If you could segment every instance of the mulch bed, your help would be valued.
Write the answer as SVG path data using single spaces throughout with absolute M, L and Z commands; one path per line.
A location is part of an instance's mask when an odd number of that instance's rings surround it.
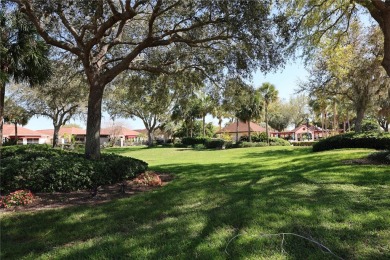
M 35 198 L 33 203 L 26 205 L 0 209 L 0 212 L 30 212 L 48 209 L 59 208 L 81 205 L 96 205 L 110 201 L 114 199 L 129 197 L 139 193 L 157 189 L 162 186 L 142 186 L 134 184 L 133 181 L 127 181 L 117 184 L 99 187 L 97 194 L 94 197 L 91 190 L 86 190 L 70 192 L 40 193 L 34 193 Z M 172 174 L 155 172 L 161 179 L 163 186 L 172 181 L 174 176 Z
M 345 160 L 343 162 L 344 164 L 349 165 L 353 164 L 358 165 L 388 165 L 388 164 L 374 160 L 373 160 L 366 158 L 360 158 L 362 159 Z

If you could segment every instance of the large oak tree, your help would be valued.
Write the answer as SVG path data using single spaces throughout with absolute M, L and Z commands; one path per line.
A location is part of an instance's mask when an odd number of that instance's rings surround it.
M 238 73 L 248 76 L 253 69 L 269 70 L 281 61 L 280 50 L 281 44 L 275 41 L 278 34 L 284 41 L 287 37 L 284 20 L 279 17 L 272 20 L 271 1 L 257 0 L 244 1 L 240 0 L 220 1 L 206 0 L 202 1 L 122 0 L 71 1 L 67 0 L 10 0 L 18 5 L 19 9 L 29 17 L 39 33 L 46 42 L 76 56 L 82 63 L 89 86 L 86 150 L 86 158 L 96 159 L 100 157 L 99 135 L 100 131 L 102 98 L 106 85 L 122 72 L 128 70 L 144 70 L 154 72 L 174 73 L 188 68 L 197 69 L 211 76 L 218 72 Z M 153 55 L 157 50 L 161 55 Z M 275 27 L 279 23 L 283 28 Z
M 383 39 L 384 53 L 382 61 L 382 66 L 390 77 L 390 0 L 318 0 L 314 1 L 310 0 L 286 0 L 284 1 L 278 1 L 279 5 L 278 8 L 289 20 L 291 27 L 296 28 L 290 32 L 295 35 L 296 43 L 304 46 L 303 51 L 304 54 L 310 54 L 312 49 L 315 48 L 325 35 L 332 35 L 334 39 L 333 43 L 337 45 L 339 37 L 349 30 L 353 21 L 362 17 L 362 12 L 368 13 L 379 25 L 384 37 Z

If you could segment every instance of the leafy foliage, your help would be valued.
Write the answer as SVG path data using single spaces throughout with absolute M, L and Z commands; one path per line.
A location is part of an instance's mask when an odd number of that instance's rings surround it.
M 359 133 L 351 132 L 346 134 L 338 135 L 323 139 L 313 145 L 313 151 L 315 152 L 335 149 L 348 148 L 361 148 L 384 149 L 390 149 L 390 133 L 379 133 L 373 132 Z
M 301 141 L 300 142 L 296 142 L 290 143 L 294 146 L 312 146 L 318 142 L 316 141 Z
M 20 106 L 13 100 L 9 98 L 5 101 L 5 107 L 6 111 L 4 114 L 4 122 L 15 124 L 26 125 L 31 117 L 32 117 L 32 114 L 24 108 Z
M 272 146 L 290 146 L 291 144 L 287 141 L 281 138 L 274 137 L 270 137 L 272 138 L 269 138 L 269 144 Z M 264 132 L 260 132 L 262 133 L 257 133 L 252 135 L 252 142 L 257 143 L 266 143 L 267 145 L 267 134 Z M 249 140 L 248 136 L 241 136 L 240 138 L 240 142 L 249 142 Z
M 269 71 L 282 63 L 284 55 L 282 49 L 288 41 L 290 35 L 284 31 L 286 24 L 271 13 L 272 1 L 243 1 L 239 0 L 225 1 L 120 1 L 70 1 L 12 0 L 29 18 L 45 41 L 75 56 L 83 65 L 90 87 L 87 125 L 86 154 L 87 158 L 100 159 L 100 147 L 97 133 L 100 129 L 102 100 L 104 88 L 124 71 L 146 71 L 154 73 L 174 74 L 188 70 L 195 70 L 214 79 L 227 74 L 249 77 L 253 70 Z
M 134 177 L 138 174 L 144 172 L 147 168 L 147 163 L 136 159 L 110 154 L 103 154 L 100 161 L 94 161 L 85 159 L 81 154 L 54 149 L 52 149 L 45 145 L 30 145 L 26 146 L 2 147 L 1 152 L 2 156 L 0 190 L 2 192 L 7 192 L 19 189 L 28 189 L 35 192 L 72 191 L 80 189 L 92 188 L 96 188 L 101 185 L 110 184 Z
M 201 137 L 185 137 L 184 139 L 183 137 L 181 141 L 183 145 L 188 146 L 193 146 L 197 144 L 205 144 L 208 139 L 209 141 L 209 138 Z
M 207 149 L 221 149 L 225 146 L 227 142 L 225 140 L 221 139 L 208 139 L 210 140 L 206 140 L 205 144 L 204 144 Z

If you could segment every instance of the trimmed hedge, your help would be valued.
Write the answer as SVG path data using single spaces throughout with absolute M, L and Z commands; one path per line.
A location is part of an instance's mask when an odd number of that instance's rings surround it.
M 222 149 L 228 142 L 222 139 L 211 138 L 197 137 L 186 137 L 181 140 L 183 146 L 188 147 L 188 146 L 192 146 L 193 148 L 200 149 L 204 146 L 204 148 L 209 149 Z
M 183 139 L 182 137 L 181 143 L 185 146 L 193 146 L 199 144 L 205 144 L 206 141 L 210 139 L 209 138 L 199 137 L 184 137 Z
M 318 142 L 319 141 L 301 141 L 299 142 L 292 142 L 291 144 L 294 146 L 312 146 Z
M 390 149 L 390 133 L 381 133 L 373 132 L 357 133 L 352 132 L 344 134 L 338 135 L 323 139 L 313 145 L 313 151 L 315 152 L 335 149 L 348 148 L 368 148 L 382 150 L 386 149 Z
M 225 140 L 221 139 L 208 139 L 210 140 L 206 140 L 205 144 L 204 144 L 207 149 L 222 149 L 225 145 Z
M 270 142 L 270 146 L 291 146 L 291 143 L 284 139 L 275 137 L 271 137 L 269 140 Z
M 146 171 L 148 164 L 138 159 L 112 154 L 102 154 L 100 161 L 94 161 L 85 159 L 83 154 L 55 149 L 49 147 L 44 145 L 26 145 L 18 146 L 2 147 L 0 150 L 1 154 L 0 177 L 0 192 L 5 193 L 20 189 L 28 189 L 34 192 L 65 192 L 83 189 L 97 188 L 98 186 L 116 183 L 126 179 L 135 177 L 138 174 Z
M 236 144 L 237 148 L 241 148 L 254 147 L 265 147 L 269 145 L 265 142 L 240 142 Z
M 273 137 L 271 137 L 269 138 L 270 146 L 291 146 L 291 145 L 288 141 L 281 138 Z M 266 133 L 262 133 L 264 132 L 258 134 L 254 134 L 251 136 L 252 142 L 257 143 L 267 143 L 267 138 Z M 240 138 L 240 142 L 249 142 L 249 137 L 247 136 L 241 136 Z

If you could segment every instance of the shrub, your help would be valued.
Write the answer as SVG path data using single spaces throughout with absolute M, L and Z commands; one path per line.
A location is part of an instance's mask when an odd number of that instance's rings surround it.
M 270 137 L 269 140 L 271 146 L 290 146 L 291 144 L 287 141 L 281 138 L 274 137 Z M 253 143 L 267 143 L 267 138 L 266 133 L 262 132 L 263 133 L 257 133 L 253 134 L 251 138 Z M 248 142 L 249 140 L 248 136 L 241 136 L 240 138 L 240 142 Z
M 162 143 L 161 146 L 164 147 L 174 147 L 174 143 Z
M 284 139 L 275 137 L 272 137 L 268 140 L 270 141 L 270 145 L 273 146 L 291 146 L 291 143 Z
M 225 140 L 221 139 L 208 139 L 210 140 L 206 140 L 205 145 L 206 148 L 209 149 L 222 149 L 225 145 Z
M 14 192 L 13 192 L 8 195 L 4 197 L 0 198 L 0 207 L 3 208 L 7 208 L 13 206 L 27 205 L 33 202 L 34 198 L 33 194 L 28 190 L 18 190 Z
M 94 161 L 85 159 L 83 154 L 55 149 L 40 145 L 31 145 L 27 146 L 23 146 L 5 147 L 1 148 L 2 160 L 0 167 L 0 192 L 8 192 L 20 189 L 28 189 L 34 192 L 50 192 L 59 191 L 64 192 L 82 189 L 95 188 L 102 185 L 115 183 L 133 177 L 147 169 L 147 163 L 140 160 L 113 154 L 102 154 L 100 161 Z
M 383 149 L 390 149 L 390 133 L 379 133 L 375 132 L 357 133 L 351 132 L 344 134 L 338 135 L 323 139 L 313 145 L 313 151 L 315 152 L 335 149 L 348 148 L 360 148 Z
M 187 146 L 182 144 L 181 142 L 176 142 L 178 143 L 174 143 L 174 147 L 177 148 L 186 148 Z
M 204 144 L 195 144 L 194 146 L 193 144 L 193 149 L 198 150 L 202 150 L 206 148 Z
M 263 147 L 268 146 L 268 144 L 264 142 L 239 142 L 237 145 L 238 148 L 255 147 Z
M 316 141 L 302 141 L 300 142 L 293 142 L 292 145 L 295 146 L 312 146 L 318 142 Z
M 162 184 L 162 182 L 159 176 L 155 173 L 148 171 L 146 172 L 141 174 L 134 179 L 133 182 L 138 185 L 147 186 L 161 186 Z
M 232 136 L 227 133 L 223 133 L 220 137 L 222 139 L 226 141 L 232 141 Z
M 205 144 L 206 141 L 210 139 L 209 138 L 199 137 L 183 137 L 181 141 L 184 146 L 193 146 L 197 144 Z

